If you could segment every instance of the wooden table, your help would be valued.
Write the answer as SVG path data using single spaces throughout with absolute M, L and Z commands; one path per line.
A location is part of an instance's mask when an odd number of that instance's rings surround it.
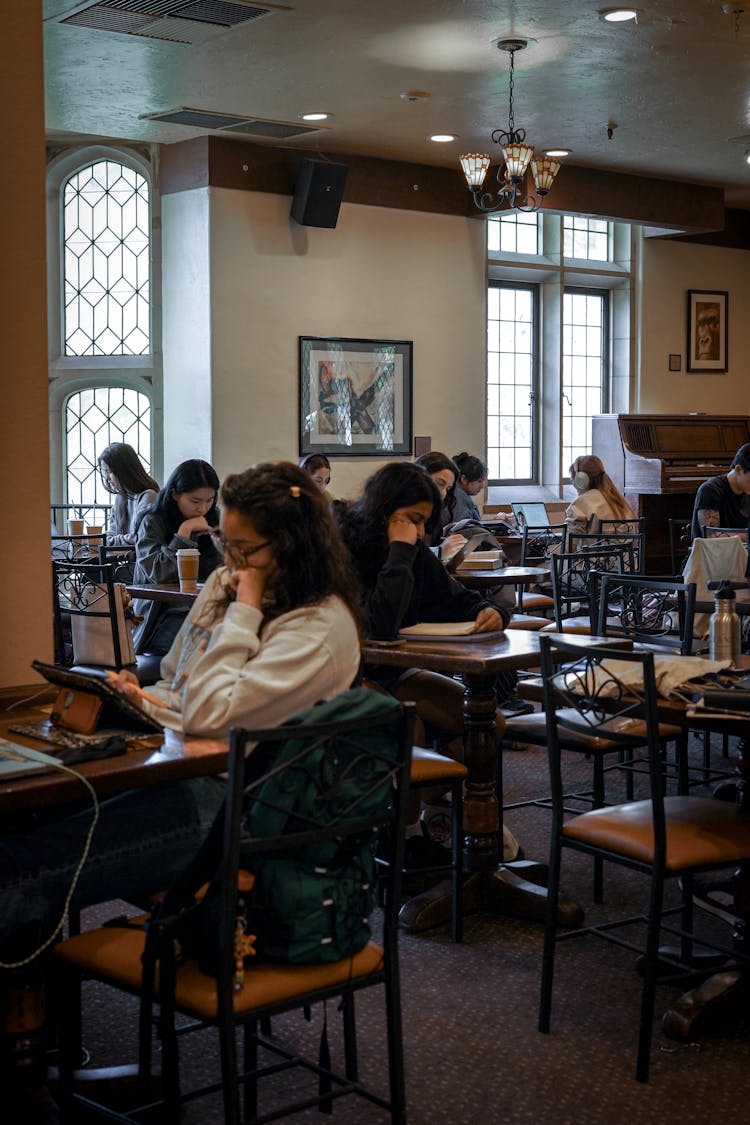
M 216 739 L 187 737 L 171 730 L 165 730 L 163 744 L 157 747 L 151 745 L 129 749 L 122 755 L 77 764 L 72 767 L 86 777 L 100 796 L 110 796 L 132 788 L 139 788 L 169 781 L 219 773 L 227 768 L 228 742 Z M 79 800 L 84 796 L 83 788 L 77 779 L 56 771 L 36 774 L 12 780 L 0 779 L 0 815 L 52 806 Z M 36 708 L 3 715 L 0 719 L 0 736 L 51 754 L 54 750 L 52 744 L 10 732 L 9 727 L 18 723 L 45 718 L 48 711 Z
M 160 583 L 158 584 L 127 584 L 126 588 L 133 599 L 151 600 L 164 603 L 176 607 L 191 608 L 200 592 L 200 589 L 195 592 L 181 591 L 178 583 Z
M 550 575 L 550 567 L 546 565 L 541 565 L 532 567 L 510 566 L 503 567 L 493 570 L 457 570 L 452 574 L 457 580 L 467 587 L 480 590 L 509 585 L 520 587 L 527 587 L 549 579 Z
M 365 663 L 404 668 L 419 668 L 461 676 L 465 686 L 463 711 L 465 760 L 468 770 L 464 802 L 464 845 L 465 871 L 473 873 L 467 882 L 464 900 L 466 909 L 484 909 L 543 920 L 547 888 L 527 879 L 524 875 L 540 878 L 540 866 L 525 861 L 500 864 L 499 837 L 502 826 L 502 810 L 496 795 L 502 792 L 502 756 L 497 750 L 495 678 L 498 672 L 536 667 L 540 662 L 538 633 L 516 629 L 494 639 L 465 642 L 364 642 L 362 652 Z M 449 917 L 451 897 L 438 887 L 410 901 L 401 911 L 411 930 L 426 929 Z M 559 912 L 561 925 L 579 925 L 583 919 L 581 907 L 561 894 Z M 573 643 L 592 644 L 592 637 L 577 637 Z

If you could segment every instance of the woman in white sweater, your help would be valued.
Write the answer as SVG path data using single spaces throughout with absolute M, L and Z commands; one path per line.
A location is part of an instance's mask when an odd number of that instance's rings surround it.
M 317 701 L 332 699 L 350 686 L 359 668 L 358 599 L 346 553 L 327 505 L 311 478 L 295 465 L 263 464 L 227 479 L 222 490 L 221 532 L 215 533 L 227 563 L 212 574 L 162 664 L 163 679 L 149 691 L 163 700 L 165 707 L 145 705 L 165 725 L 191 733 L 225 738 L 230 726 L 265 727 L 279 724 Z M 77 908 L 114 898 L 137 899 L 167 885 L 199 846 L 224 798 L 224 780 L 209 776 L 130 792 L 102 803 L 99 824 L 71 906 Z M 48 935 L 59 919 L 92 817 L 88 810 L 0 836 L 0 940 L 26 925 L 34 928 L 28 943 Z M 134 676 L 120 673 L 122 692 L 141 702 Z
M 573 486 L 578 494 L 577 498 L 570 504 L 566 512 L 565 519 L 569 534 L 597 533 L 602 520 L 620 520 L 624 522 L 635 519 L 634 512 L 606 472 L 602 462 L 596 455 L 579 456 L 570 467 L 569 472 Z

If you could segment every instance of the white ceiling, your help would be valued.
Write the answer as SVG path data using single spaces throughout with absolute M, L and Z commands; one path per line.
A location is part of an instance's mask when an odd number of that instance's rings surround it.
M 144 115 L 182 106 L 294 122 L 301 112 L 323 108 L 334 115 L 324 128 L 282 146 L 371 155 L 452 167 L 463 151 L 491 151 L 491 129 L 507 127 L 507 55 L 496 50 L 497 39 L 516 35 L 535 41 L 516 57 L 516 121 L 539 151 L 556 145 L 572 148 L 571 164 L 679 179 L 726 188 L 726 204 L 750 208 L 750 168 L 743 158 L 750 145 L 750 15 L 733 15 L 743 0 L 643 0 L 638 24 L 607 24 L 598 17 L 599 4 L 585 0 L 295 0 L 270 15 L 229 30 L 179 20 L 179 28 L 192 34 L 191 45 L 60 24 L 60 20 L 91 6 L 91 1 L 44 0 L 47 131 L 60 142 L 86 136 L 170 144 L 196 136 L 205 130 L 139 119 Z M 163 8 L 167 0 L 115 0 L 120 8 Z M 439 146 L 426 139 L 430 132 L 457 132 L 458 142 Z M 429 96 L 413 102 L 400 96 L 412 90 Z M 609 141 L 606 126 L 617 125 Z

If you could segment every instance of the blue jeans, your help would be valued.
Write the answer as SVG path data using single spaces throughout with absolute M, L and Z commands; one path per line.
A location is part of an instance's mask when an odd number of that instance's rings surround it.
M 81 874 L 72 903 L 73 910 L 114 899 L 139 899 L 167 886 L 186 865 L 206 835 L 223 800 L 226 788 L 223 778 L 204 777 L 130 791 L 102 802 L 89 856 Z M 80 860 L 93 813 L 90 807 L 25 831 L 10 832 L 0 838 L 0 942 L 16 934 L 22 927 L 33 926 L 44 940 L 60 919 L 76 868 Z

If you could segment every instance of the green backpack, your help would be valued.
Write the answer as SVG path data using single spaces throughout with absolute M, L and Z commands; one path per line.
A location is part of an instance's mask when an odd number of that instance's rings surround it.
M 364 688 L 353 688 L 332 700 L 314 705 L 282 725 L 290 736 L 283 741 L 259 742 L 246 759 L 244 826 L 250 836 L 277 836 L 337 821 L 355 804 L 357 818 L 383 813 L 392 800 L 391 767 L 399 761 L 401 705 L 392 697 Z M 370 938 L 369 917 L 374 906 L 375 840 L 370 830 L 342 842 L 329 840 L 307 846 L 287 857 L 257 855 L 250 863 L 256 884 L 251 894 L 241 897 L 247 932 L 257 935 L 256 950 L 264 957 L 297 963 L 333 962 L 360 951 Z M 202 971 L 216 976 L 218 953 L 219 896 L 218 870 L 221 863 L 224 815 L 222 808 L 197 856 L 168 891 L 153 922 L 174 923 L 172 929 L 186 953 L 197 958 Z M 294 738 L 294 726 L 313 724 L 323 725 L 371 718 L 371 726 L 355 732 L 351 740 L 338 734 L 334 750 L 330 739 L 321 741 L 299 763 L 294 761 L 309 739 Z M 331 763 L 332 754 L 341 781 L 324 800 L 318 780 Z M 197 905 L 194 896 L 196 889 L 210 879 L 211 887 Z

